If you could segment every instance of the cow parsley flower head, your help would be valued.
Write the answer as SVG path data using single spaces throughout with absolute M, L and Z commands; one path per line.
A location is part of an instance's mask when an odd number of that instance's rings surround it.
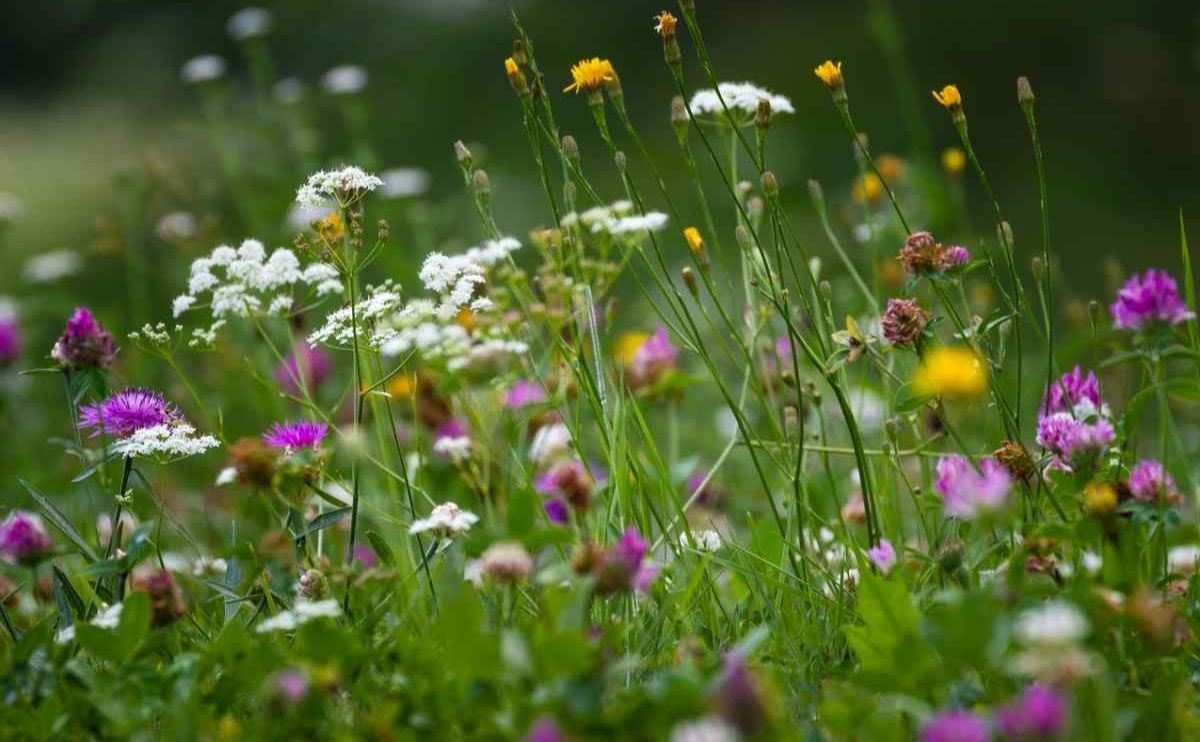
M 726 106 L 739 125 L 749 123 L 757 113 L 760 101 L 765 101 L 769 104 L 772 115 L 780 113 L 792 114 L 796 112 L 789 99 L 758 87 L 748 82 L 736 83 L 724 82 L 718 84 L 717 90 L 709 89 L 699 90 L 692 96 L 689 106 L 693 114 L 723 116 Z
M 1058 600 L 1048 602 L 1023 612 L 1017 617 L 1014 627 L 1015 636 L 1023 645 L 1050 647 L 1076 644 L 1086 636 L 1089 628 L 1087 619 L 1074 605 Z
M 51 283 L 76 274 L 82 266 L 82 259 L 77 251 L 66 249 L 61 249 L 38 254 L 29 259 L 24 268 L 23 273 L 28 282 L 38 284 Z
M 333 202 L 345 207 L 358 201 L 368 193 L 384 185 L 382 179 L 355 166 L 343 166 L 338 169 L 313 173 L 298 190 L 295 199 L 299 205 L 307 207 L 320 207 Z
M 226 69 L 225 59 L 216 55 L 208 54 L 194 57 L 188 60 L 181 69 L 181 77 L 184 82 L 190 84 L 200 84 L 217 80 L 224 76 Z
M 1151 324 L 1157 323 L 1176 325 L 1195 317 L 1179 294 L 1176 282 L 1166 271 L 1150 269 L 1143 274 L 1132 276 L 1120 290 L 1116 300 L 1110 307 L 1115 329 L 1140 330 Z
M 194 427 L 184 423 L 162 424 L 137 429 L 114 445 L 114 450 L 126 458 L 147 457 L 163 460 L 174 460 L 200 454 L 220 446 L 220 442 L 212 435 L 198 435 Z
M 434 507 L 428 518 L 417 520 L 410 525 L 409 533 L 413 535 L 429 532 L 441 538 L 452 539 L 467 532 L 480 519 L 475 514 L 461 509 L 458 505 L 452 502 L 445 502 Z
M 306 448 L 311 449 L 318 449 L 328 432 L 328 425 L 318 422 L 304 421 L 292 422 L 274 423 L 262 437 L 263 442 L 270 447 L 293 451 Z

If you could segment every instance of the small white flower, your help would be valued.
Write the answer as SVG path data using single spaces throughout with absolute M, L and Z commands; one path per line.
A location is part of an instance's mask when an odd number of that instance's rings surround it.
M 690 100 L 690 108 L 695 115 L 723 114 L 725 109 L 722 105 L 722 100 L 731 113 L 753 117 L 757 112 L 760 99 L 769 102 L 772 114 L 785 113 L 791 114 L 795 112 L 789 99 L 758 87 L 750 83 L 733 83 L 725 82 L 718 85 L 719 97 L 716 90 L 708 89 L 697 91 Z
M 237 468 L 233 467 L 224 467 L 219 473 L 214 483 L 218 486 L 223 486 L 228 485 L 236 481 L 238 476 Z
M 221 558 L 213 558 L 205 555 L 201 555 L 191 564 L 191 573 L 196 576 L 217 575 L 224 575 L 227 569 L 227 564 L 225 560 Z
M 311 602 L 298 599 L 291 610 L 285 610 L 259 623 L 256 628 L 256 633 L 268 633 L 276 631 L 289 631 L 311 620 L 318 618 L 338 618 L 341 614 L 341 608 L 335 599 Z
M 25 210 L 23 200 L 14 194 L 6 192 L 0 192 L 0 225 L 16 221 L 22 217 Z
M 704 530 L 700 531 L 693 531 L 690 536 L 695 542 L 695 548 L 704 552 L 714 553 L 720 550 L 722 546 L 722 540 L 720 534 L 714 530 Z M 689 534 L 685 532 L 680 534 L 679 541 L 681 546 L 685 548 L 692 548 L 692 542 L 689 538 Z
M 1099 572 L 1103 565 L 1103 559 L 1101 555 L 1092 551 L 1085 551 L 1081 556 L 1081 563 L 1088 574 L 1094 576 Z
M 42 253 L 31 258 L 24 267 L 24 275 L 27 280 L 34 283 L 49 283 L 73 275 L 78 272 L 82 265 L 82 261 L 78 253 L 71 250 L 64 249 Z
M 1168 563 L 1169 571 L 1173 574 L 1183 576 L 1189 576 L 1197 572 L 1197 565 L 1200 560 L 1200 547 L 1192 545 L 1172 547 L 1168 552 Z
M 183 211 L 177 211 L 162 215 L 156 227 L 156 234 L 165 241 L 171 242 L 189 239 L 196 235 L 198 228 L 196 217 L 192 213 Z
M 447 458 L 455 463 L 459 463 L 468 459 L 471 452 L 471 439 L 466 436 L 445 436 L 438 439 L 433 446 L 434 452 Z
M 1082 640 L 1088 633 L 1088 621 L 1079 609 L 1071 604 L 1061 601 L 1051 601 L 1037 607 L 1026 610 L 1017 617 L 1014 628 L 1015 635 L 1023 645 L 1070 645 Z
M 220 56 L 209 54 L 195 57 L 187 61 L 181 69 L 181 77 L 185 83 L 198 84 L 217 80 L 224 76 L 226 69 L 226 63 Z
M 529 454 L 531 460 L 537 464 L 539 468 L 546 468 L 560 460 L 571 455 L 573 449 L 570 429 L 563 423 L 558 422 L 538 428 L 530 447 Z
M 669 220 L 666 214 L 658 212 L 648 212 L 643 215 L 627 216 L 598 221 L 592 224 L 591 229 L 593 233 L 607 232 L 612 235 L 637 234 L 660 231 L 666 226 Z
M 383 184 L 381 191 L 384 197 L 394 199 L 405 198 L 421 195 L 429 189 L 431 180 L 428 172 L 420 168 L 406 167 L 386 170 L 380 174 Z
M 209 435 L 196 435 L 195 427 L 185 424 L 160 424 L 154 426 L 138 429 L 129 436 L 117 442 L 113 447 L 116 452 L 127 458 L 152 457 L 176 459 L 200 454 L 220 446 L 220 442 L 214 437 Z
M 384 181 L 377 176 L 354 166 L 344 166 L 338 169 L 329 171 L 319 171 L 309 176 L 304 185 L 299 188 L 296 195 L 296 203 L 304 207 L 319 208 L 331 202 L 347 205 L 356 201 L 368 192 L 372 191 L 384 185 Z
M 322 85 L 326 92 L 336 95 L 346 95 L 360 92 L 367 86 L 368 76 L 366 70 L 360 66 L 354 65 L 345 65 L 332 68 L 321 77 Z
M 123 606 L 122 602 L 107 607 L 102 610 L 92 619 L 91 624 L 100 628 L 109 629 L 116 628 L 119 624 Z
M 414 535 L 426 532 L 431 532 L 443 538 L 452 538 L 468 531 L 480 519 L 475 514 L 461 509 L 453 501 L 436 505 L 428 518 L 415 521 L 410 525 L 409 533 Z
M 193 306 L 196 300 L 195 296 L 188 294 L 183 294 L 175 298 L 172 303 L 172 311 L 173 317 L 177 318 Z
M 741 738 L 738 729 L 720 717 L 713 715 L 705 718 L 679 723 L 670 732 L 670 742 L 738 742 Z
M 228 19 L 226 27 L 229 36 L 236 40 L 244 40 L 264 36 L 271 30 L 273 23 L 272 15 L 268 10 L 258 7 L 248 7 L 239 11 Z
M 305 84 L 300 79 L 293 77 L 287 77 L 276 82 L 272 89 L 273 96 L 280 103 L 287 105 L 293 105 L 301 101 L 304 97 L 307 91 Z

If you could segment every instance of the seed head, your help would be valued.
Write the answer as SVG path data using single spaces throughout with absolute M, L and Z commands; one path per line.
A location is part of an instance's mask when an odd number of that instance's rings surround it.
M 664 10 L 654 17 L 656 21 L 655 30 L 664 40 L 675 37 L 678 20 L 674 15 L 669 12 Z

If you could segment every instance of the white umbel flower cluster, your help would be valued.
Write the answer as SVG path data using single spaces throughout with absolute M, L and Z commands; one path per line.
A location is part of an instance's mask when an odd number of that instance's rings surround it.
M 382 179 L 355 166 L 343 166 L 338 169 L 313 173 L 297 191 L 295 202 L 304 207 L 323 207 L 332 201 L 344 206 L 354 203 L 367 193 L 385 185 Z
M 445 457 L 455 463 L 460 463 L 470 458 L 471 448 L 471 439 L 466 436 L 443 436 L 434 442 L 433 451 L 437 454 Z
M 248 238 L 237 249 L 227 246 L 218 246 L 208 256 L 197 259 L 191 265 L 187 292 L 173 301 L 173 313 L 176 318 L 194 307 L 202 296 L 209 295 L 211 312 L 214 319 L 232 316 L 248 316 L 263 309 L 265 302 L 267 313 L 286 314 L 292 306 L 291 288 L 298 284 L 312 287 L 318 297 L 341 293 L 343 288 L 336 269 L 327 263 L 314 263 L 304 267 L 290 249 L 278 248 L 268 256 L 262 242 Z
M 186 424 L 160 424 L 137 430 L 114 445 L 114 450 L 126 458 L 149 457 L 174 460 L 200 454 L 220 446 L 220 442 L 212 435 L 199 435 L 193 426 Z
M 452 502 L 447 502 L 435 506 L 428 518 L 417 520 L 410 525 L 409 533 L 413 535 L 429 532 L 442 538 L 451 539 L 468 531 L 480 519 L 475 514 L 461 509 L 458 505 Z
M 342 613 L 337 600 L 332 599 L 318 601 L 311 601 L 297 600 L 292 609 L 282 611 L 259 623 L 256 628 L 256 633 L 269 633 L 279 631 L 290 631 L 311 620 L 319 618 L 338 618 Z
M 725 110 L 722 105 L 722 99 L 732 114 L 740 113 L 752 118 L 757 113 L 759 101 L 764 100 L 769 102 L 772 114 L 783 113 L 793 114 L 795 110 L 788 98 L 778 95 L 747 82 L 738 83 L 724 82 L 719 84 L 717 90 L 708 89 L 697 91 L 691 99 L 689 106 L 694 115 L 723 115 Z
M 722 540 L 720 534 L 714 530 L 704 530 L 700 531 L 691 531 L 691 538 L 695 543 L 695 548 L 703 552 L 714 553 L 720 550 L 722 546 Z M 679 540 L 681 546 L 685 548 L 692 548 L 692 542 L 689 538 L 688 533 L 681 533 Z
M 668 223 L 668 216 L 660 212 L 652 211 L 641 214 L 634 214 L 634 205 L 629 200 L 621 200 L 607 206 L 594 207 L 581 213 L 569 212 L 560 219 L 560 225 L 565 228 L 582 227 L 595 234 L 642 236 L 649 232 L 662 230 Z
M 218 80 L 224 76 L 226 69 L 226 61 L 221 57 L 216 55 L 208 54 L 198 56 L 188 60 L 181 69 L 181 77 L 184 82 L 191 84 L 198 84 Z
M 23 272 L 26 279 L 32 283 L 50 283 L 78 273 L 82 266 L 83 261 L 78 252 L 67 249 L 62 249 L 42 253 L 33 257 L 25 264 Z
M 384 317 L 394 312 L 400 307 L 401 301 L 398 287 L 390 280 L 378 286 L 367 287 L 367 296 L 353 307 L 347 305 L 329 314 L 320 328 L 311 333 L 307 339 L 309 344 L 313 346 L 320 344 L 338 344 L 350 347 L 354 343 L 355 329 L 354 320 L 357 320 L 359 341 L 377 349 L 382 342 L 373 328 Z
M 1014 632 L 1018 640 L 1026 646 L 1059 646 L 1076 644 L 1086 636 L 1089 628 L 1087 619 L 1078 608 L 1071 604 L 1061 601 L 1051 601 L 1037 607 L 1026 610 L 1017 617 L 1014 627 Z
M 100 610 L 97 614 L 89 623 L 94 626 L 104 629 L 116 629 L 119 625 L 123 607 L 123 603 L 117 603 Z M 55 637 L 56 644 L 67 644 L 75 639 L 75 623 L 58 631 Z

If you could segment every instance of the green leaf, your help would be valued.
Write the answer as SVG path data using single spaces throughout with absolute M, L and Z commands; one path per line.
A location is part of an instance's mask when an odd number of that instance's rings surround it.
M 352 509 L 350 506 L 340 508 L 329 511 L 319 515 L 309 522 L 305 529 L 299 533 L 295 534 L 295 538 L 301 538 L 334 525 L 350 514 Z
M 66 575 L 58 566 L 54 564 L 53 571 L 56 595 L 60 593 L 71 609 L 71 615 L 67 618 L 85 618 L 85 606 L 84 602 Z
M 864 624 L 857 626 L 847 626 L 844 630 L 850 645 L 860 662 L 860 675 L 864 683 L 891 691 L 911 692 L 915 695 L 928 692 L 927 684 L 939 663 L 939 658 L 919 631 L 921 616 L 903 581 L 899 579 L 889 580 L 865 571 L 860 576 L 857 592 L 857 610 Z
M 366 537 L 372 546 L 381 563 L 389 567 L 394 566 L 395 562 L 395 556 L 393 551 L 379 534 L 374 531 L 366 531 Z
M 933 398 L 928 395 L 923 395 L 916 392 L 911 383 L 906 383 L 897 390 L 894 402 L 894 406 L 895 412 L 903 414 L 917 411 L 924 407 Z
M 114 633 L 123 659 L 131 657 L 148 634 L 150 629 L 151 614 L 150 596 L 144 591 L 135 591 L 130 593 L 124 601 L 119 624 Z
M 539 502 L 533 491 L 527 488 L 521 488 L 514 491 L 509 500 L 506 525 L 508 535 L 515 538 L 520 538 L 534 529 Z
M 23 487 L 34 500 L 52 525 L 63 534 L 90 563 L 98 560 L 98 556 L 88 543 L 79 533 L 67 517 L 43 494 L 24 479 L 18 479 L 19 484 Z

